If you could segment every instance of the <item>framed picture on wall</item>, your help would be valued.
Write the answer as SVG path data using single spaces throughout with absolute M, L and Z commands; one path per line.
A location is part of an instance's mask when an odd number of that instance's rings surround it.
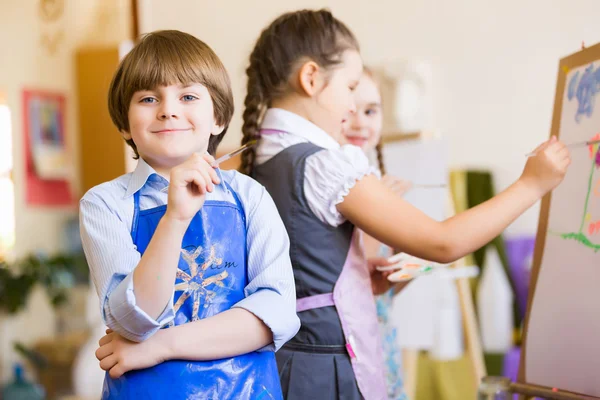
M 23 90 L 24 133 L 23 137 L 26 167 L 26 200 L 28 205 L 59 206 L 72 205 L 72 199 L 69 178 L 69 172 L 72 168 L 66 142 L 65 127 L 65 98 L 62 94 L 30 90 Z

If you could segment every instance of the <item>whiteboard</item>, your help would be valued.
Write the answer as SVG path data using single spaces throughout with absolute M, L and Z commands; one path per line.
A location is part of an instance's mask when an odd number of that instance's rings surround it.
M 437 184 L 448 184 L 449 171 L 448 166 L 448 143 L 446 138 L 426 138 L 386 143 L 383 147 L 383 155 L 387 174 L 406 180 L 418 185 Z M 448 199 L 448 188 L 421 188 L 415 187 L 404 195 L 404 199 L 431 217 L 440 221 L 445 219 Z
M 392 322 L 397 329 L 397 344 L 402 348 L 425 350 L 432 350 L 436 345 L 438 334 L 440 306 L 438 296 L 440 292 L 440 280 L 432 275 L 418 278 L 404 289 L 394 298 L 392 312 Z M 447 141 L 442 138 L 405 140 L 387 143 L 383 146 L 383 154 L 387 174 L 417 184 L 448 184 L 449 173 L 448 168 Z M 405 200 L 436 220 L 444 220 L 448 201 L 448 188 L 430 188 L 426 189 L 414 188 L 404 195 Z
M 571 147 L 572 163 L 564 181 L 543 203 L 538 232 L 533 292 L 526 328 L 525 351 L 525 382 L 600 397 L 600 252 L 600 170 L 594 165 L 599 145 Z M 564 143 L 582 142 L 600 137 L 600 45 L 561 60 L 553 122 L 553 134 L 557 134 Z

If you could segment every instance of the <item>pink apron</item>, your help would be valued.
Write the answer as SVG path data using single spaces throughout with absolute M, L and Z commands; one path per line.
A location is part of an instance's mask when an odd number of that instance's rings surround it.
M 297 300 L 297 312 L 328 306 L 335 306 L 341 322 L 346 342 L 346 346 L 359 389 L 365 400 L 380 400 L 387 399 L 387 392 L 381 336 L 377 317 L 376 304 L 372 291 L 371 280 L 363 247 L 361 231 L 355 228 L 347 257 L 341 273 L 335 285 L 333 293 L 322 294 L 303 298 Z

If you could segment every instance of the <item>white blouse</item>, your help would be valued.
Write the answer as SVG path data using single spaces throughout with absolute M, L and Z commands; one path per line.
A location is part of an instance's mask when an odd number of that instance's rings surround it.
M 262 135 L 256 150 L 256 163 L 260 165 L 273 157 L 286 148 L 296 144 L 309 142 L 325 149 L 308 157 L 306 161 L 304 187 L 304 193 L 311 210 L 322 222 L 332 226 L 338 226 L 347 220 L 338 211 L 336 207 L 344 198 L 357 181 L 370 174 L 374 174 L 379 177 L 377 169 L 371 166 L 368 159 L 360 148 L 352 145 L 341 146 L 329 135 L 316 125 L 294 113 L 282 109 L 272 108 L 266 112 L 261 129 L 279 130 L 285 133 L 270 133 Z

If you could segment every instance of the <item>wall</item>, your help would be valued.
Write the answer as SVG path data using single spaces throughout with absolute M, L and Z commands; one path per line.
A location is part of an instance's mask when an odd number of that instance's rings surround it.
M 62 92 L 66 97 L 66 137 L 73 159 L 73 175 L 75 187 L 75 196 L 79 197 L 77 169 L 79 155 L 77 151 L 77 116 L 74 59 L 75 50 L 78 46 L 112 44 L 127 39 L 129 34 L 129 0 L 65 0 L 64 14 L 55 21 L 45 22 L 40 17 L 39 7 L 41 2 L 37 0 L 0 0 L 0 91 L 4 94 L 12 115 L 15 195 L 16 231 L 14 255 L 20 257 L 32 252 L 45 252 L 51 254 L 61 250 L 64 245 L 62 233 L 64 224 L 68 219 L 76 217 L 77 204 L 63 209 L 30 207 L 25 204 L 24 165 L 22 142 L 23 130 L 21 96 L 23 88 Z M 0 317 L 0 381 L 8 375 L 15 356 L 11 349 L 13 341 L 17 339 L 28 344 L 42 337 L 55 334 L 55 316 L 43 292 L 37 289 L 29 302 L 27 310 L 12 318 Z M 63 34 L 54 54 L 50 54 L 41 39 L 43 34 L 50 34 L 50 41 L 62 30 Z
M 519 176 L 525 161 L 524 154 L 548 137 L 559 58 L 579 50 L 583 40 L 590 45 L 600 41 L 600 25 L 596 22 L 600 11 L 600 2 L 593 0 L 581 0 L 575 3 L 565 0 L 543 0 L 490 2 L 473 0 L 442 1 L 438 0 L 380 0 L 375 2 L 352 0 L 266 0 L 255 2 L 228 0 L 213 1 L 177 0 L 166 2 L 155 0 L 142 0 L 142 30 L 179 29 L 191 33 L 204 40 L 216 50 L 231 74 L 237 110 L 223 146 L 234 147 L 239 141 L 245 80 L 244 71 L 251 48 L 261 29 L 280 13 L 294 9 L 328 7 L 355 32 L 360 41 L 365 62 L 375 66 L 404 59 L 428 60 L 433 64 L 435 126 L 451 140 L 450 159 L 452 167 L 474 167 L 491 169 L 495 175 L 498 190 L 505 188 Z M 539 208 L 534 207 L 509 228 L 508 234 L 535 234 Z

